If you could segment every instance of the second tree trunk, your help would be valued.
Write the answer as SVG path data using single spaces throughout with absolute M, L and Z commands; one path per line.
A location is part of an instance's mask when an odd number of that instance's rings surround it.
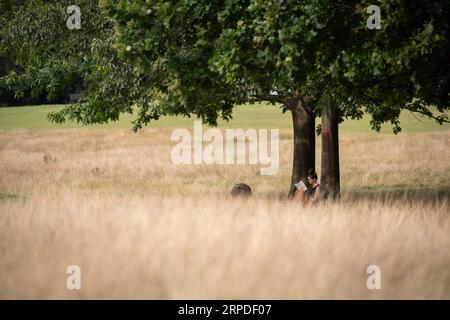
M 321 197 L 325 199 L 338 199 L 340 196 L 340 179 L 339 156 L 338 118 L 338 112 L 336 104 L 331 97 L 326 97 L 324 98 L 322 106 L 322 147 L 321 170 Z

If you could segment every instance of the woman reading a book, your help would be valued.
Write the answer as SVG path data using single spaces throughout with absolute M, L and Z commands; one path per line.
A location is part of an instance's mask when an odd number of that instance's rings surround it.
M 318 184 L 318 177 L 316 172 L 312 169 L 308 171 L 307 178 L 308 183 L 311 185 L 311 189 L 309 191 L 308 189 L 303 181 L 301 180 L 295 185 L 297 188 L 294 198 L 297 202 L 306 204 L 307 203 L 314 203 L 318 201 L 320 197 L 320 184 Z

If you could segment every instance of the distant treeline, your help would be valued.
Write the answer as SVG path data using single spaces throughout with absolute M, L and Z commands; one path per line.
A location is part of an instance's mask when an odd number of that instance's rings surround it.
M 82 91 L 83 89 L 83 83 L 81 79 L 77 79 L 65 88 L 64 92 L 54 99 L 50 100 L 47 97 L 47 92 L 43 92 L 37 96 L 33 96 L 30 90 L 25 91 L 22 97 L 17 97 L 14 91 L 9 89 L 5 85 L 0 85 L 0 107 L 11 106 L 19 106 L 32 105 L 56 103 L 61 104 L 70 102 L 69 94 Z M 13 63 L 8 57 L 0 57 L 0 78 L 4 76 L 9 72 L 14 71 L 18 73 L 22 72 L 21 68 Z

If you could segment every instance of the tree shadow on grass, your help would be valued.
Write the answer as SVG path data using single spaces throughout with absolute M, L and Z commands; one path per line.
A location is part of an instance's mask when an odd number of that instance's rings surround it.
M 341 202 L 358 202 L 363 201 L 387 203 L 422 203 L 439 204 L 450 200 L 450 187 L 440 186 L 442 187 L 418 188 L 407 188 L 407 187 L 392 189 L 361 189 L 343 190 L 341 193 Z M 260 198 L 278 201 L 293 201 L 287 197 L 287 192 L 272 192 L 257 193 L 255 197 Z
M 419 202 L 435 204 L 450 200 L 450 187 L 431 187 L 429 188 L 402 188 L 390 190 L 350 190 L 342 193 L 341 199 L 345 201 L 361 201 L 394 202 Z
M 22 195 L 12 193 L 4 192 L 0 192 L 0 204 L 5 203 L 9 201 L 25 201 L 25 197 Z

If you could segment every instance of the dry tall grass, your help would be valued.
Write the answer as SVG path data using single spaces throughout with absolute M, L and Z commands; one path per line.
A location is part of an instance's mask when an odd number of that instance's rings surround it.
M 300 208 L 284 198 L 289 182 L 292 142 L 289 131 L 282 132 L 280 173 L 275 176 L 259 176 L 259 166 L 177 166 L 170 163 L 170 129 L 148 129 L 138 134 L 121 131 L 62 130 L 43 132 L 2 132 L 0 139 L 0 298 L 293 298 L 450 298 L 450 217 L 448 203 L 450 180 L 450 132 L 392 135 L 343 135 L 341 141 L 343 200 L 337 204 L 324 203 L 314 207 Z M 255 196 L 248 201 L 231 199 L 227 195 L 234 182 L 246 182 L 253 187 Z M 78 264 L 82 271 L 82 290 L 66 290 L 66 266 Z M 382 290 L 368 290 L 366 268 L 372 264 L 380 266 L 382 273 Z

